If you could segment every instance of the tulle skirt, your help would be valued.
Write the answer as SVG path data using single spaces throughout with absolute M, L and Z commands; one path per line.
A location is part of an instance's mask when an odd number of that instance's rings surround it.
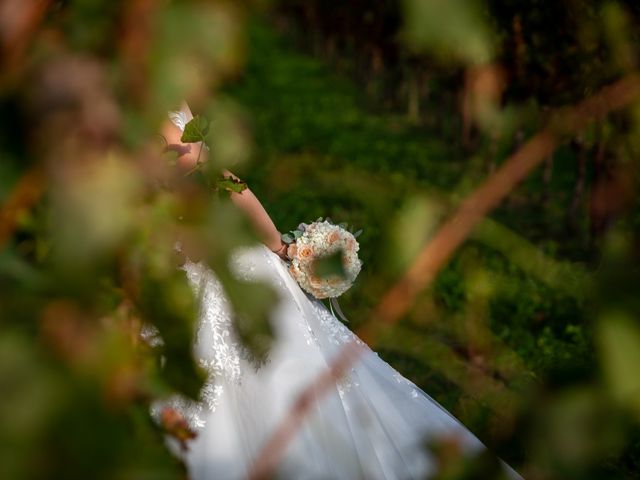
M 318 301 L 307 296 L 290 276 L 286 264 L 266 247 L 257 246 L 239 250 L 232 260 L 234 271 L 244 280 L 269 282 L 279 293 L 279 302 L 270 316 L 277 338 L 265 362 L 257 365 L 233 336 L 229 304 L 218 280 L 208 268 L 198 263 L 187 263 L 184 267 L 190 281 L 202 299 L 200 324 L 194 348 L 196 356 L 211 375 L 203 390 L 201 402 L 191 403 L 175 398 L 168 402 L 182 411 L 198 435 L 182 453 L 192 480 L 233 479 L 244 478 L 267 440 L 289 411 L 300 392 L 328 367 L 345 344 L 354 340 L 361 343 L 364 350 L 344 377 L 314 403 L 302 426 L 289 443 L 276 471 L 277 478 L 310 479 L 427 479 L 436 469 L 435 460 L 425 447 L 431 441 L 454 440 L 469 454 L 485 448 L 480 441 L 427 394 L 401 375 L 369 349 Z M 510 478 L 521 478 L 506 465 L 505 471 Z

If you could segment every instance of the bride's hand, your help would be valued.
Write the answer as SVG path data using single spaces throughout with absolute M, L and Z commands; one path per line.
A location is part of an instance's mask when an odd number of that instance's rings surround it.
M 288 252 L 288 246 L 285 242 L 281 240 L 281 244 L 279 248 L 272 251 L 285 261 L 289 261 L 290 259 L 287 252 Z

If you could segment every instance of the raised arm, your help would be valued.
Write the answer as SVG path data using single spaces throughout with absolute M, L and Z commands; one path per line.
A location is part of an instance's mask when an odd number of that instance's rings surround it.
M 256 229 L 265 245 L 280 256 L 284 256 L 286 249 L 286 245 L 282 242 L 280 233 L 277 229 L 261 203 L 250 189 L 248 187 L 240 193 L 232 192 L 230 197 L 232 201 L 249 219 Z M 228 170 L 224 170 L 222 174 L 238 179 L 235 175 Z
M 280 234 L 261 203 L 249 188 L 239 193 L 231 193 L 231 200 L 248 218 L 256 230 L 262 242 L 273 251 L 284 258 L 287 246 L 282 242 Z M 186 171 L 195 167 L 197 160 L 206 161 L 206 148 L 201 151 L 201 144 L 185 144 L 180 141 L 182 130 L 171 121 L 166 121 L 162 128 L 161 132 L 167 143 L 167 149 L 178 153 L 178 166 Z M 181 108 L 187 122 L 194 117 L 185 102 Z M 224 170 L 222 175 L 234 177 L 238 178 L 228 170 Z

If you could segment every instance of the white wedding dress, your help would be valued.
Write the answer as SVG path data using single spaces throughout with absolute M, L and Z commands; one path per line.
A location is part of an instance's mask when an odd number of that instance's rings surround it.
M 163 407 L 170 406 L 181 412 L 197 434 L 185 453 L 175 447 L 175 452 L 184 458 L 191 480 L 244 479 L 265 442 L 279 425 L 302 390 L 328 367 L 344 345 L 354 340 L 363 344 L 364 352 L 334 388 L 315 402 L 303 425 L 290 442 L 276 472 L 276 478 L 297 479 L 423 479 L 436 471 L 435 461 L 424 447 L 432 440 L 455 439 L 470 455 L 485 448 L 479 440 L 434 400 L 372 352 L 320 302 L 306 295 L 291 276 L 284 261 L 265 246 L 237 249 L 231 260 L 231 268 L 238 277 L 248 281 L 265 281 L 279 293 L 279 301 L 271 313 L 275 341 L 264 364 L 255 365 L 234 336 L 230 306 L 221 284 L 212 271 L 202 263 L 187 262 L 183 267 L 190 283 L 202 300 L 200 317 L 193 353 L 210 376 L 202 391 L 201 402 L 191 402 L 178 395 L 155 403 L 155 414 Z M 521 478 L 515 471 L 504 465 L 508 478 Z

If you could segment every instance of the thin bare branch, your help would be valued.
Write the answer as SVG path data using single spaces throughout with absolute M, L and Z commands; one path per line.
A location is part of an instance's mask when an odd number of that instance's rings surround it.
M 0 0 L 0 50 L 1 54 L 0 63 L 4 67 L 14 68 L 22 57 L 32 38 L 37 33 L 37 28 L 43 20 L 48 8 L 50 4 L 50 0 Z

